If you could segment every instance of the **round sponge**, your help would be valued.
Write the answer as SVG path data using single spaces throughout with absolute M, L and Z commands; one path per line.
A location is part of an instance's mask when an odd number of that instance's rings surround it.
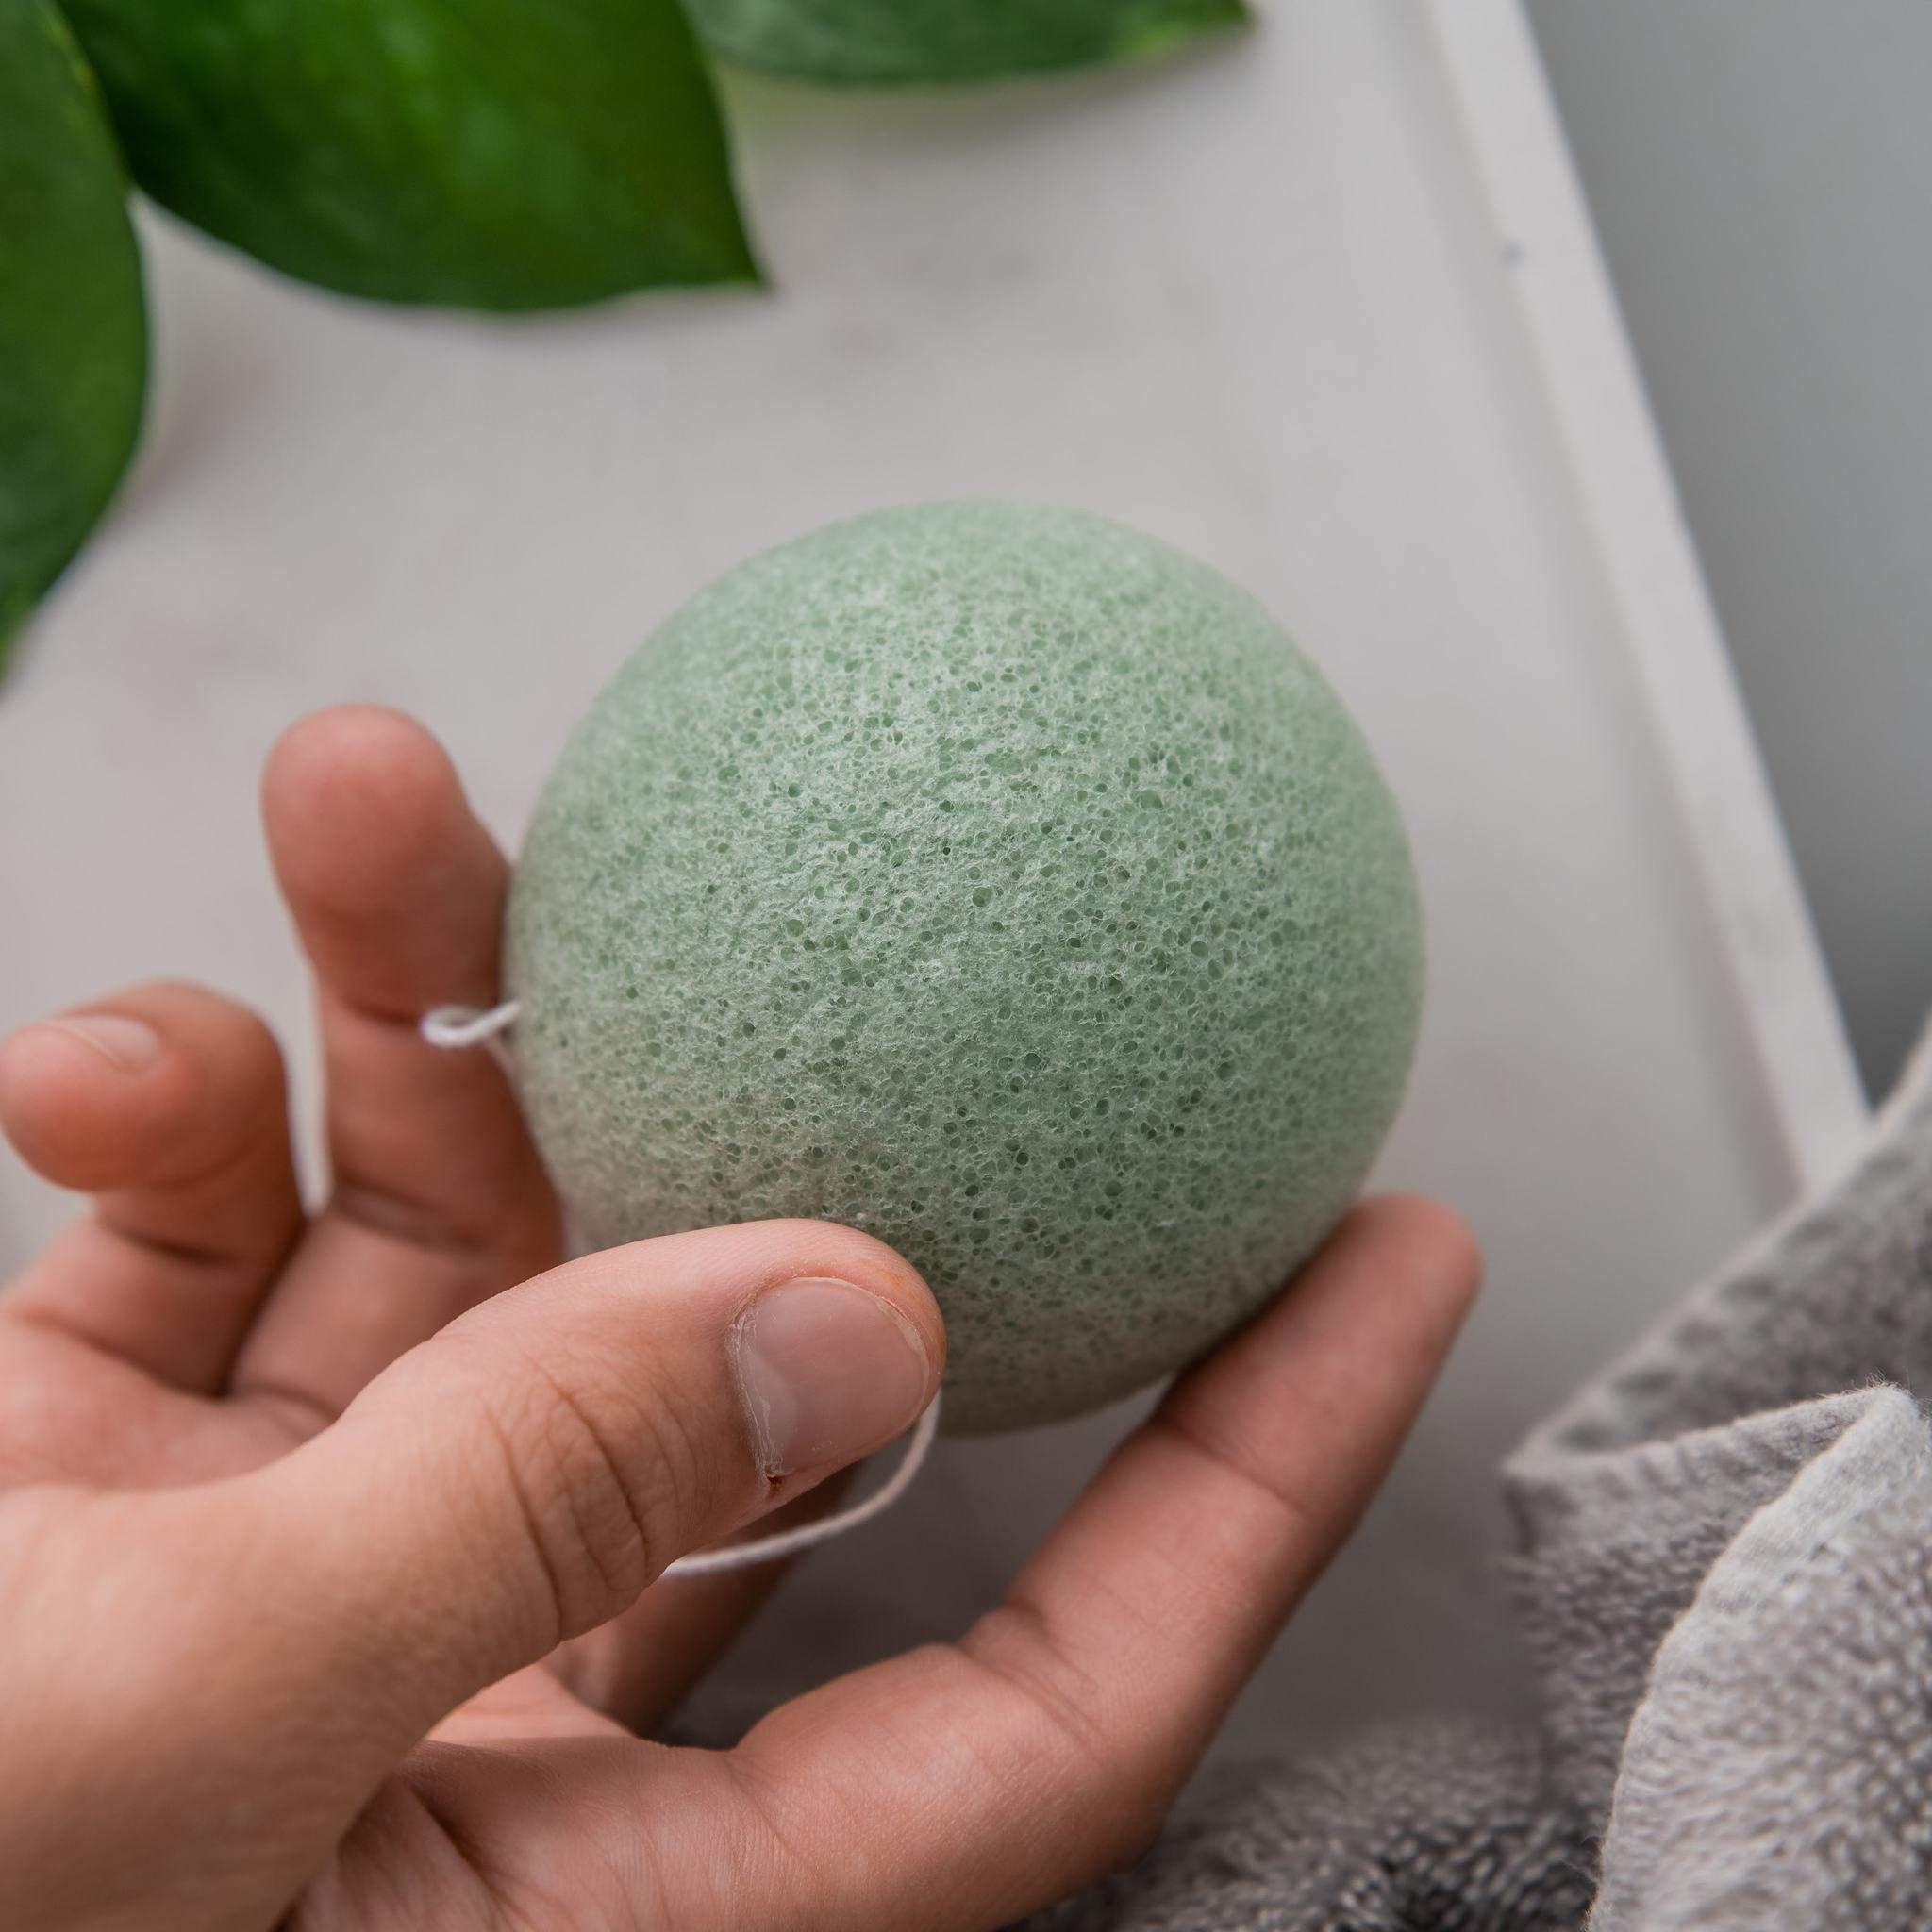
M 516 871 L 508 922 L 507 991 L 521 1002 L 515 1049 L 527 1116 L 578 1228 L 599 1245 L 738 1219 L 822 1216 L 874 1231 L 922 1269 L 948 1322 L 947 1426 L 975 1431 L 1041 1423 L 1097 1406 L 1174 1368 L 1252 1313 L 1322 1240 L 1359 1186 L 1399 1103 L 1418 1022 L 1422 947 L 1415 885 L 1396 808 L 1356 728 L 1328 685 L 1253 599 L 1199 562 L 1094 515 L 997 501 L 901 508 L 820 530 L 732 570 L 661 626 L 618 674 L 575 735 L 541 800 Z

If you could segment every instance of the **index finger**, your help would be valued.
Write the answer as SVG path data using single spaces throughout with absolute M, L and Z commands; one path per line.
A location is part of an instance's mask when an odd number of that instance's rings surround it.
M 419 1035 L 420 1014 L 438 1003 L 494 1003 L 508 865 L 468 804 L 449 758 L 422 724 L 376 706 L 345 706 L 304 719 L 274 747 L 263 779 L 263 814 L 277 876 L 314 974 L 326 1077 L 326 1126 L 333 1191 L 266 1307 L 236 1372 L 237 1391 L 279 1393 L 317 1423 L 338 1411 L 372 1375 L 477 1301 L 555 1264 L 560 1245 L 557 1206 L 507 1078 L 490 1054 L 433 1049 Z

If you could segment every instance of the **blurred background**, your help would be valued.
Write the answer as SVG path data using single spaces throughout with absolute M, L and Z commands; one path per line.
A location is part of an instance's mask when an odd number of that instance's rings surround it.
M 1324 1734 L 1420 1707 L 1518 1709 L 1529 1690 L 1495 1573 L 1508 1541 L 1494 1469 L 1520 1434 L 1846 1152 L 1874 1093 L 1890 1077 L 1932 988 L 1931 564 L 1912 527 L 1932 480 L 1927 264 L 1916 238 L 1931 139 L 1915 94 L 1932 26 L 1907 4 L 1651 0 L 1279 0 L 1248 29 L 1131 67 L 974 89 L 859 93 L 723 70 L 738 184 L 771 284 L 654 294 L 518 321 L 353 301 L 285 279 L 142 204 L 154 376 L 142 450 L 108 517 L 30 625 L 0 691 L 0 1027 L 138 976 L 207 978 L 258 1005 L 281 1030 L 313 1117 L 306 983 L 274 899 L 254 821 L 254 774 L 277 730 L 318 704 L 372 698 L 417 712 L 448 742 L 484 815 L 510 847 L 566 731 L 638 638 L 723 568 L 828 519 L 893 501 L 983 492 L 1066 501 L 1121 517 L 1225 569 L 1294 629 L 1360 718 L 1408 818 L 1430 924 L 1430 999 L 1411 1093 L 1377 1177 L 1447 1196 L 1474 1220 L 1491 1258 L 1486 1302 L 1388 1492 L 1241 1706 L 1233 1735 Z M 1124 1424 L 1132 1407 L 1064 1428 L 945 1447 L 908 1504 L 795 1574 L 711 1695 L 721 1723 L 849 1663 L 954 1627 L 990 1596 Z M 16 1265 L 72 1206 L 0 1158 L 0 1270 Z
M 1925 541 L 1932 465 L 1932 253 L 1924 243 L 1932 142 L 1922 83 L 1932 67 L 1932 12 L 1911 0 L 1848 0 L 1827 8 L 1798 0 L 1529 1 L 1536 36 L 1779 804 L 1868 1090 L 1883 1095 L 1932 1002 L 1932 543 Z

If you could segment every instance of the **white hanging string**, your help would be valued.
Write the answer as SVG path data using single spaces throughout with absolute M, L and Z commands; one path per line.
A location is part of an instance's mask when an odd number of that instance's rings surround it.
M 819 1521 L 736 1544 L 691 1554 L 669 1564 L 663 1575 L 687 1575 L 724 1572 L 777 1560 L 841 1536 L 884 1512 L 906 1492 L 926 1459 L 936 1436 L 941 1408 L 937 1394 L 911 1431 L 904 1456 L 889 1479 L 872 1496 Z M 505 1036 L 519 1015 L 519 1004 L 514 998 L 487 1008 L 459 1005 L 440 1005 L 423 1015 L 418 1026 L 422 1037 L 431 1047 L 459 1052 L 481 1044 L 508 1068 Z
M 666 1575 L 687 1575 L 724 1572 L 777 1560 L 844 1534 L 887 1510 L 909 1487 L 926 1458 L 935 1439 L 941 1404 L 937 1394 L 912 1429 L 905 1454 L 890 1478 L 877 1491 L 857 1504 L 816 1522 L 740 1543 L 691 1554 L 672 1562 L 662 1574 Z
M 458 1050 L 493 1041 L 514 1024 L 521 1004 L 512 998 L 488 1009 L 454 1004 L 438 1006 L 423 1015 L 418 1027 L 426 1043 L 441 1049 Z

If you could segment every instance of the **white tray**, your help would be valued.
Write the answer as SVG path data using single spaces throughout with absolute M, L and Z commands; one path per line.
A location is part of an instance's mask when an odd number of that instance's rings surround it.
M 1421 1705 L 1509 1707 L 1524 1685 L 1489 1570 L 1502 1529 L 1491 1468 L 1520 1431 L 1847 1143 L 1861 1112 L 1842 1041 L 1529 45 L 1511 0 L 1307 4 L 1202 56 L 1132 73 L 963 97 L 877 98 L 734 83 L 745 185 L 776 292 L 646 300 L 572 319 L 506 325 L 342 304 L 272 278 L 159 221 L 147 225 L 159 341 L 158 406 L 135 485 L 42 621 L 0 703 L 0 1024 L 140 974 L 203 975 L 262 1005 L 310 1065 L 301 975 L 271 894 L 252 817 L 256 767 L 278 726 L 312 705 L 372 696 L 417 710 L 446 735 L 486 811 L 511 839 L 568 724 L 642 630 L 735 558 L 832 516 L 899 499 L 993 491 L 1090 505 L 1203 554 L 1257 591 L 1297 631 L 1357 710 L 1407 810 L 1431 917 L 1431 999 L 1421 1062 L 1383 1176 L 1460 1203 L 1491 1254 L 1488 1299 L 1410 1456 L 1243 1706 L 1239 1728 L 1311 1730 Z M 988 1598 L 1121 1423 L 1115 1416 L 1062 1431 L 951 1447 L 894 1517 L 813 1559 L 740 1651 L 736 1692 L 747 1698 L 958 1622 Z M 0 1163 L 0 1261 L 18 1262 L 60 1208 L 12 1163 Z

